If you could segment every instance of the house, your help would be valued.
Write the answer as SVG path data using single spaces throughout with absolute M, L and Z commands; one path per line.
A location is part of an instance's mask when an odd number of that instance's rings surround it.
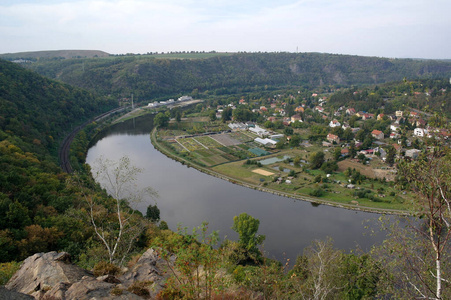
M 291 122 L 291 118 L 289 117 L 284 117 L 283 120 L 283 125 L 288 126 Z
M 294 123 L 296 121 L 303 122 L 302 119 L 302 117 L 298 114 L 294 114 L 296 115 L 291 116 L 291 122 Z
M 403 111 L 396 111 L 395 113 L 396 117 L 403 117 Z
M 392 139 L 396 139 L 400 138 L 400 135 L 397 133 L 393 132 L 390 134 L 390 138 Z
M 315 110 L 321 113 L 324 113 L 324 108 L 320 106 L 315 106 L 314 110 Z
M 414 131 L 414 136 L 421 137 L 427 136 L 428 132 L 428 130 L 423 128 L 415 128 Z
M 416 112 L 410 112 L 410 117 L 418 118 L 419 116 L 420 115 Z
M 398 131 L 400 128 L 399 124 L 391 124 L 390 126 L 390 130 L 393 132 L 398 132 Z
M 348 108 L 347 110 L 346 108 L 346 113 L 347 115 L 351 115 L 351 116 L 356 114 L 356 112 L 354 108 Z
M 245 100 L 244 99 L 240 99 L 239 102 L 239 104 L 246 104 Z
M 295 108 L 295 112 L 298 113 L 303 113 L 304 112 L 304 108 L 300 106 L 299 106 Z
M 270 117 L 268 117 L 267 120 L 271 122 L 275 122 L 276 121 L 276 117 L 272 116 Z
M 344 157 L 349 156 L 349 150 L 348 148 L 344 148 L 342 149 L 341 150 L 341 155 Z
M 363 113 L 363 115 L 361 115 L 362 119 L 365 120 L 372 119 L 374 118 L 374 114 L 367 113 Z
M 329 123 L 329 127 L 333 128 L 341 126 L 341 123 L 335 119 L 333 120 Z
M 330 143 L 333 143 L 334 142 L 338 144 L 339 142 L 340 144 L 340 140 L 338 136 L 333 134 L 329 133 L 326 138 Z
M 260 109 L 260 111 L 267 111 L 267 108 L 265 106 L 261 106 Z
M 379 140 L 382 139 L 384 139 L 384 135 L 382 131 L 377 130 L 373 130 L 371 133 L 371 135 L 375 138 Z
M 409 158 L 416 159 L 418 157 L 421 152 L 420 150 L 416 149 L 408 149 L 410 150 L 406 150 L 405 155 L 407 157 L 411 157 Z
M 377 116 L 377 120 L 383 120 L 383 117 L 386 115 L 382 114 L 380 114 Z

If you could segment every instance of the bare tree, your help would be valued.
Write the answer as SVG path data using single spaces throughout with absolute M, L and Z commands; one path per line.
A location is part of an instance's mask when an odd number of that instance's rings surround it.
M 125 156 L 116 161 L 113 161 L 102 157 L 97 160 L 94 165 L 94 177 L 113 199 L 102 199 L 102 197 L 91 195 L 85 197 L 87 203 L 89 208 L 89 215 L 90 221 L 94 228 L 95 233 L 105 247 L 109 258 L 110 263 L 115 263 L 122 265 L 127 255 L 131 250 L 135 241 L 145 228 L 146 224 L 146 220 L 134 212 L 133 206 L 142 201 L 145 196 L 156 197 L 157 193 L 151 188 L 138 189 L 136 183 L 138 174 L 143 170 L 132 165 L 130 159 Z

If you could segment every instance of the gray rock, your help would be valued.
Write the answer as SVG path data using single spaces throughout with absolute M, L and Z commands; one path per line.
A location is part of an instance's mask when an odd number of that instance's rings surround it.
M 154 249 L 150 248 L 143 254 L 134 266 L 130 268 L 130 270 L 123 274 L 119 279 L 124 286 L 130 287 L 133 283 L 140 282 L 146 282 L 149 287 L 148 289 L 152 299 L 163 288 L 165 280 L 171 275 L 170 271 L 168 269 L 167 262 L 159 256 L 158 252 Z M 175 257 L 171 257 L 172 263 L 175 259 Z
M 32 294 L 41 291 L 45 293 L 61 282 L 72 283 L 79 281 L 84 276 L 92 276 L 89 272 L 77 266 L 67 263 L 70 261 L 67 253 L 48 252 L 50 253 L 38 253 L 25 259 L 20 268 L 9 281 L 6 286 L 8 289 L 26 294 Z
M 21 293 L 9 290 L 3 286 L 0 286 L 0 300 L 34 300 L 34 297 Z
M 65 295 L 66 299 L 88 300 L 89 299 L 123 299 L 142 300 L 142 298 L 125 290 L 122 290 L 120 295 L 116 295 L 112 294 L 112 290 L 115 286 L 114 284 L 98 280 L 94 278 L 86 276 L 81 280 L 71 285 L 71 287 L 66 291 Z

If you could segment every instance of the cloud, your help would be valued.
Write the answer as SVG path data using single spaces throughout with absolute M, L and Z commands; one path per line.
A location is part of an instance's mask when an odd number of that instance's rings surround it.
M 252 1 L 246 0 L 151 0 L 75 0 L 62 2 L 54 0 L 40 1 L 9 1 L 0 5 L 0 38 L 7 42 L 0 45 L 0 52 L 51 49 L 66 49 L 70 48 L 87 49 L 99 49 L 114 53 L 158 51 L 202 50 L 233 51 L 293 51 L 299 46 L 299 51 L 312 51 L 383 56 L 392 56 L 398 52 L 413 56 L 417 53 L 429 53 L 429 57 L 443 55 L 444 51 L 425 46 L 421 40 L 434 41 L 441 45 L 449 46 L 449 42 L 442 41 L 448 34 L 450 23 L 447 13 L 451 7 L 450 1 L 438 0 L 433 4 L 441 9 L 431 9 L 431 2 L 422 0 L 373 1 L 363 0 L 281 0 L 277 1 L 269 0 Z

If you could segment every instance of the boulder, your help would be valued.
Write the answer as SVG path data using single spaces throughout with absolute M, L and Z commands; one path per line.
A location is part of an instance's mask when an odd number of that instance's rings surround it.
M 47 253 L 38 253 L 25 259 L 20 268 L 9 281 L 6 285 L 8 289 L 26 294 L 32 294 L 36 292 L 46 292 L 50 290 L 61 282 L 68 283 L 70 284 L 78 281 L 85 276 L 92 276 L 91 273 L 81 268 L 70 263 L 70 255 L 65 252 L 58 253 L 54 251 Z
M 169 269 L 166 261 L 162 259 L 154 249 L 148 249 L 140 258 L 134 266 L 127 270 L 118 278 L 111 275 L 106 275 L 95 278 L 92 273 L 70 263 L 69 253 L 61 252 L 38 253 L 26 259 L 18 270 L 6 285 L 8 295 L 15 295 L 2 298 L 0 294 L 0 300 L 9 299 L 65 300 L 74 299 L 138 299 L 149 298 L 154 299 L 158 293 L 164 286 L 164 281 L 172 274 L 164 271 Z M 175 256 L 171 256 L 170 264 L 175 260 Z
M 144 253 L 133 267 L 132 267 L 119 278 L 123 285 L 129 287 L 139 282 L 146 283 L 149 288 L 148 288 L 151 298 L 156 296 L 161 289 L 163 289 L 165 280 L 171 275 L 166 261 L 160 257 L 157 251 L 151 248 Z M 170 263 L 174 262 L 176 256 L 171 256 Z
M 32 296 L 17 292 L 7 289 L 3 286 L 0 286 L 0 300 L 34 300 L 34 298 Z
M 85 276 L 79 281 L 71 285 L 71 287 L 66 291 L 65 295 L 66 299 L 88 300 L 93 299 L 121 299 L 142 300 L 142 298 L 136 295 L 131 293 L 124 289 L 117 289 L 114 291 L 115 284 L 109 283 L 104 281 L 98 280 L 96 278 Z

